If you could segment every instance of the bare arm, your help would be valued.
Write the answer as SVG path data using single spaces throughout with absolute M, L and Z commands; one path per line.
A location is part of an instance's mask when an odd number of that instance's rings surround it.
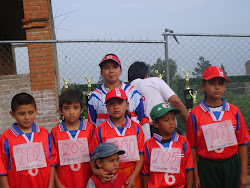
M 186 122 L 188 118 L 188 114 L 187 110 L 185 106 L 182 102 L 180 98 L 176 95 L 172 95 L 169 99 L 168 101 L 171 105 L 173 108 L 177 108 L 181 110 L 181 113 L 179 114 L 185 123 L 186 123 Z
M 240 180 L 240 188 L 245 188 L 248 182 L 247 173 L 247 166 L 248 156 L 247 149 L 247 145 L 239 145 L 239 152 L 238 150 L 241 165 L 241 169 Z
M 136 161 L 135 166 L 134 172 L 129 176 L 126 182 L 127 187 L 130 188 L 134 187 L 136 183 L 136 179 L 138 175 L 139 175 L 141 170 L 143 166 L 144 158 L 143 154 L 140 154 L 140 160 L 138 161 Z
M 197 152 L 196 148 L 192 148 L 193 159 L 194 165 L 194 184 L 195 188 L 201 188 L 200 180 L 198 172 L 198 165 L 197 156 Z
M 186 188 L 192 188 L 193 186 L 193 177 L 194 171 L 192 170 L 186 170 Z
M 51 167 L 50 172 L 50 176 L 49 181 L 48 188 L 53 188 L 54 186 L 55 170 L 55 167 Z
M 10 188 L 8 180 L 8 176 L 0 176 L 1 187 L 4 188 Z
M 143 174 L 142 178 L 143 188 L 148 188 L 148 182 L 149 176 L 144 176 Z
M 58 188 L 66 188 L 60 181 L 58 175 L 57 170 L 55 170 L 54 177 L 55 182 L 54 180 L 55 184 L 55 187 Z

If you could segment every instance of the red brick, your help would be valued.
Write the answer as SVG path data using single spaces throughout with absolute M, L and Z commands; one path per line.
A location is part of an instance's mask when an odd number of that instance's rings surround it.
M 35 36 L 31 37 L 27 37 L 27 40 L 42 40 L 42 37 L 40 36 Z
M 51 36 L 49 35 L 45 36 L 42 36 L 42 39 L 45 40 L 51 40 Z
M 43 61 L 37 61 L 33 62 L 30 62 L 30 65 L 37 66 L 41 65 L 45 65 L 45 62 Z
M 44 14 L 49 13 L 49 10 L 35 10 L 34 9 L 33 14 Z
M 41 82 L 45 81 L 45 78 L 36 78 L 31 81 L 35 82 Z
M 26 15 L 32 15 L 33 13 L 33 11 L 31 10 L 28 10 L 24 11 L 24 15 L 26 19 Z
M 39 77 L 54 77 L 54 73 L 46 73 L 44 74 L 40 74 Z
M 55 85 L 49 85 L 48 84 L 47 89 L 54 89 L 55 87 Z
M 38 6 L 24 6 L 23 9 L 24 11 L 31 10 L 39 10 L 41 8 Z
M 33 2 L 32 5 L 48 5 L 48 1 L 40 1 L 38 2 Z
M 54 65 L 52 64 L 50 65 L 45 65 L 44 67 L 45 69 L 54 68 Z
M 37 70 L 38 69 L 37 66 L 30 66 L 30 68 L 29 66 L 30 70 Z

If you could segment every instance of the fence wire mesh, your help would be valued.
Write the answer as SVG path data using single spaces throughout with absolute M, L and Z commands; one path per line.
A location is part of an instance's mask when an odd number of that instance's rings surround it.
M 87 82 L 86 78 L 91 78 L 93 74 L 92 85 L 92 91 L 101 81 L 99 63 L 104 56 L 109 53 L 113 53 L 117 55 L 122 63 L 123 73 L 120 80 L 127 82 L 127 74 L 128 68 L 134 61 L 143 61 L 150 65 L 154 70 L 159 69 L 159 73 L 169 72 L 170 79 L 170 85 L 182 100 L 184 102 L 183 90 L 185 86 L 184 72 L 189 72 L 190 82 L 190 87 L 198 91 L 197 98 L 198 105 L 204 97 L 200 87 L 201 81 L 201 73 L 207 65 L 223 66 L 227 75 L 232 82 L 227 85 L 227 90 L 224 97 L 229 102 L 239 107 L 243 115 L 248 126 L 250 125 L 249 109 L 250 103 L 250 62 L 250 36 L 208 35 L 200 35 L 173 34 L 165 33 L 164 36 L 166 40 L 160 41 L 47 41 L 48 42 L 56 42 L 58 63 L 59 67 L 60 85 L 62 90 L 64 83 L 63 78 L 69 80 L 69 84 L 75 87 L 83 88 L 84 92 L 87 93 L 87 87 L 79 87 L 86 86 Z M 11 74 L 24 74 L 29 73 L 29 63 L 27 43 L 23 41 L 16 41 L 11 43 L 0 40 L 0 63 L 1 67 L 0 76 Z M 180 123 L 181 132 L 185 132 L 184 124 Z M 165 59 L 167 57 L 169 65 L 169 71 L 165 69 L 167 67 Z M 161 62 L 164 66 L 153 66 Z M 167 76 L 165 73 L 162 79 L 167 80 Z M 9 109 L 9 105 L 2 108 Z M 155 71 L 150 73 L 156 76 Z M 175 40 L 174 35 L 177 39 Z

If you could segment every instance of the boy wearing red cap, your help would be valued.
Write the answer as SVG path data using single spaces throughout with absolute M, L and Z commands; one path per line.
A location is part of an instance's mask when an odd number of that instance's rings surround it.
M 89 98 L 88 105 L 88 121 L 96 126 L 96 127 L 105 121 L 106 121 L 109 116 L 105 103 L 105 99 L 106 95 L 111 89 L 115 88 L 119 88 L 125 91 L 128 98 L 127 100 L 129 103 L 129 111 L 131 114 L 131 119 L 135 121 L 141 125 L 143 130 L 145 134 L 145 138 L 146 140 L 150 138 L 150 134 L 149 121 L 148 117 L 146 116 L 144 107 L 141 94 L 138 91 L 134 86 L 131 86 L 119 80 L 119 78 L 122 73 L 121 63 L 119 59 L 116 55 L 112 54 L 107 54 L 102 60 L 99 65 L 101 69 L 101 75 L 104 79 L 104 84 L 93 91 Z
M 120 157 L 120 162 L 119 171 L 127 175 L 128 177 L 126 184 L 128 188 L 130 188 L 134 186 L 140 188 L 141 186 L 140 172 L 143 164 L 143 156 L 144 134 L 140 125 L 135 122 L 136 121 L 131 120 L 127 114 L 127 111 L 129 107 L 129 103 L 127 101 L 127 97 L 125 91 L 121 89 L 115 88 L 106 94 L 105 104 L 110 115 L 106 121 L 98 126 L 95 130 L 90 148 L 90 154 L 93 154 L 93 150 L 101 143 L 110 142 L 115 144 L 118 149 L 123 149 L 126 153 Z M 91 168 L 94 174 L 99 177 L 102 181 L 109 181 L 111 177 L 110 177 L 108 173 L 103 173 L 103 171 L 99 169 L 91 162 Z
M 186 134 L 192 148 L 195 169 L 194 172 L 195 187 L 209 188 L 214 187 L 234 188 L 240 186 L 241 187 L 245 187 L 247 183 L 247 145 L 250 141 L 249 133 L 242 115 L 239 109 L 235 106 L 225 101 L 222 97 L 226 89 L 226 82 L 229 82 L 225 75 L 224 71 L 220 67 L 214 66 L 210 66 L 203 71 L 203 78 L 202 89 L 205 93 L 205 99 L 191 111 L 186 126 Z

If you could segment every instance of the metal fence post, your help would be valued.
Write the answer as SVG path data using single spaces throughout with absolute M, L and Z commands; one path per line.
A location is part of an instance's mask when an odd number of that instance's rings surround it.
M 169 74 L 170 76 L 169 69 L 168 54 L 168 34 L 167 36 L 165 32 L 163 35 L 164 35 L 164 40 L 165 52 L 165 56 L 166 70 L 166 80 L 168 85 L 170 86 L 170 78 Z

